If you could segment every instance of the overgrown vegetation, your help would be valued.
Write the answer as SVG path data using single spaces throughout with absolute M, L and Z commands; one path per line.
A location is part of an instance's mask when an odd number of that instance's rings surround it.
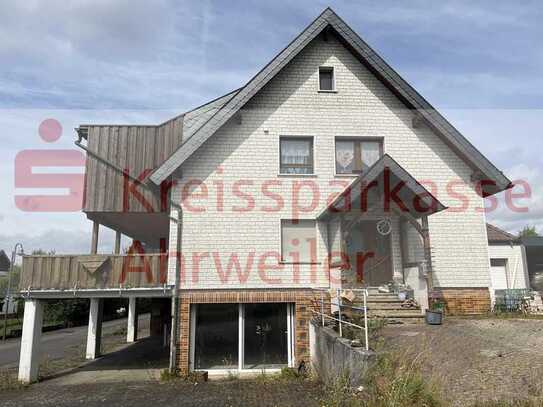
M 325 395 L 321 400 L 321 406 L 334 407 L 438 407 L 451 405 L 443 396 L 439 384 L 423 376 L 422 371 L 423 354 L 414 355 L 408 352 L 390 351 L 381 348 L 377 355 L 376 363 L 369 369 L 362 387 L 354 388 L 350 385 L 348 372 L 344 372 L 336 381 L 326 386 Z M 529 385 L 529 390 L 521 399 L 511 400 L 494 400 L 477 402 L 469 405 L 473 407 L 543 407 L 543 384 L 540 380 L 536 380 L 533 385 Z
M 382 318 L 369 318 L 368 321 L 368 333 L 369 341 L 370 345 L 376 341 L 382 328 L 386 326 L 386 320 Z M 365 332 L 361 329 L 344 324 L 342 328 L 343 337 L 353 340 L 359 340 L 361 345 L 365 345 Z M 358 315 L 354 314 L 349 321 L 362 327 L 364 324 L 363 316 Z M 337 326 L 336 329 L 337 332 Z
M 18 381 L 17 374 L 15 370 L 11 369 L 0 369 L 0 391 L 5 391 L 23 389 L 27 385 L 24 385 Z
M 292 381 L 308 379 L 309 375 L 305 371 L 300 373 L 297 369 L 293 368 L 283 367 L 279 373 L 269 373 L 264 370 L 261 371 L 261 374 L 256 377 L 256 380 L 260 382 L 269 382 L 288 381 Z
M 422 376 L 419 358 L 412 358 L 396 352 L 386 352 L 382 351 L 378 353 L 376 362 L 369 370 L 362 387 L 357 389 L 351 388 L 347 372 L 339 377 L 336 381 L 327 387 L 325 397 L 322 401 L 323 405 L 328 407 L 351 407 L 360 406 L 375 407 L 379 406 L 396 407 L 411 406 L 430 407 L 443 405 L 439 395 L 438 388 L 427 381 Z
M 181 377 L 175 372 L 171 372 L 170 369 L 162 369 L 160 373 L 160 381 L 163 382 L 170 382 L 175 380 L 179 380 Z

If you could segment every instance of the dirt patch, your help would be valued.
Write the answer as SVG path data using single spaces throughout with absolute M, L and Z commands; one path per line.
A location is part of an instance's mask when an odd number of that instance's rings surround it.
M 405 326 L 389 326 L 382 330 L 384 345 L 400 348 L 421 359 L 425 377 L 437 382 L 442 390 L 442 396 L 453 405 L 462 406 L 484 401 L 507 400 L 516 400 L 543 396 L 543 320 L 473 319 L 447 318 L 442 326 L 415 325 Z

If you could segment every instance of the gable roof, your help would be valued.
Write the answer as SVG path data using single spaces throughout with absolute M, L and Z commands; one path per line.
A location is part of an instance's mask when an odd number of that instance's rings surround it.
M 183 143 L 189 138 L 206 122 L 212 117 L 230 100 L 238 93 L 240 89 L 236 89 L 236 90 L 215 99 L 209 102 L 183 114 L 184 118 L 183 123 Z
M 511 181 L 500 171 L 414 89 L 397 73 L 331 9 L 327 8 L 299 35 L 243 87 L 220 109 L 197 129 L 191 138 L 185 141 L 149 178 L 157 185 L 167 178 L 225 123 L 233 116 L 310 42 L 326 29 L 332 30 L 349 50 L 389 89 L 408 107 L 417 111 L 418 116 L 437 133 L 450 147 L 472 167 L 478 177 L 493 181 L 496 186 L 486 186 L 483 190 L 483 196 L 488 196 L 511 187 Z
M 488 223 L 486 224 L 487 230 L 487 236 L 489 243 L 512 243 L 518 241 L 517 237 L 501 229 L 494 225 Z

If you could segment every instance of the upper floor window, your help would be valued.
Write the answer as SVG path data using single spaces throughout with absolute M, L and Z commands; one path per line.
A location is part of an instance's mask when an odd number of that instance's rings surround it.
M 313 174 L 313 137 L 280 137 L 280 174 Z
M 359 174 L 361 173 L 378 161 L 382 154 L 382 145 L 381 141 L 373 141 L 362 139 L 356 139 L 336 138 L 336 174 Z
M 319 91 L 335 91 L 335 84 L 334 71 L 333 67 L 319 67 Z

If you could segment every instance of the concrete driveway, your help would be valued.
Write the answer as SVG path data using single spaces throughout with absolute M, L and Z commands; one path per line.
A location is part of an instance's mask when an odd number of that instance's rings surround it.
M 45 333 L 42 335 L 41 350 L 41 360 L 51 360 L 65 358 L 66 350 L 71 347 L 85 344 L 87 336 L 87 326 L 69 328 Z M 0 368 L 10 368 L 17 367 L 20 351 L 20 338 L 8 340 L 4 342 L 0 342 Z M 111 334 L 127 326 L 127 318 L 104 322 L 103 325 L 103 335 Z M 140 337 L 148 335 L 150 318 L 149 314 L 144 314 L 139 316 L 139 333 Z

